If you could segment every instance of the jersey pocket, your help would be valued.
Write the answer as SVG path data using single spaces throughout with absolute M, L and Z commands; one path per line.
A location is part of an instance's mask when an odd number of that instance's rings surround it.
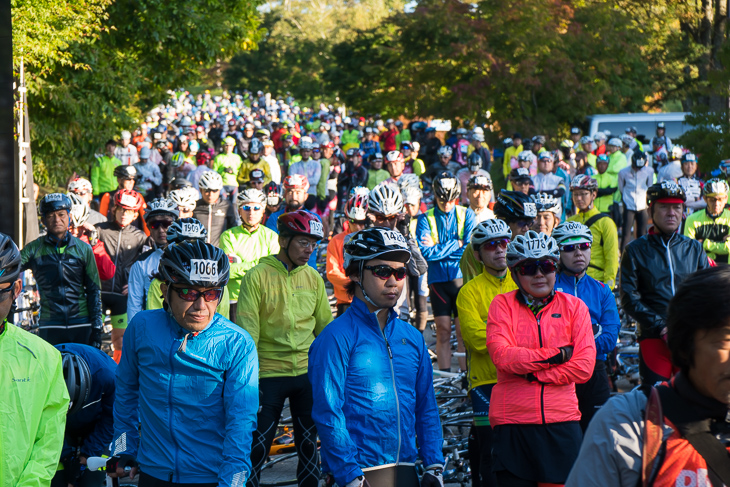
M 316 292 L 309 290 L 295 291 L 292 297 L 292 313 L 297 317 L 309 317 L 314 315 L 316 304 Z

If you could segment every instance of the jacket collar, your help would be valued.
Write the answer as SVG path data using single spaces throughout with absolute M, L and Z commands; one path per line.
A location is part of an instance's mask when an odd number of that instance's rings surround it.
M 67 231 L 64 236 L 60 239 L 49 233 L 45 237 L 44 239 L 46 243 L 54 247 L 62 247 L 73 244 L 73 240 L 71 235 L 69 231 Z
M 353 297 L 352 303 L 348 311 L 352 311 L 353 315 L 361 321 L 366 323 L 378 331 L 378 333 L 381 333 L 379 322 L 375 312 L 371 312 L 365 303 L 357 297 Z M 387 310 L 388 314 L 388 317 L 384 331 L 390 331 L 397 316 L 397 314 L 392 307 L 391 309 Z

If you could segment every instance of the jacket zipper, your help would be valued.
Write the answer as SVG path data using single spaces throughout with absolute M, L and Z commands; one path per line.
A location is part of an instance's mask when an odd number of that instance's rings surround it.
M 672 294 L 673 295 L 675 294 L 674 271 L 673 267 L 673 263 L 670 250 L 668 245 L 674 237 L 674 232 L 667 243 L 664 242 L 663 237 L 661 240 L 666 249 L 670 272 L 670 279 Z
M 545 414 L 544 401 L 544 389 L 545 385 L 541 384 L 540 398 L 541 410 L 541 414 L 542 424 L 546 424 Z M 537 321 L 538 335 L 540 348 L 544 347 L 541 334 L 540 315 L 536 316 Z
M 397 423 L 398 439 L 398 445 L 396 459 L 396 465 L 400 464 L 399 463 L 399 459 L 401 446 L 401 436 L 400 413 L 399 399 L 398 394 L 395 376 L 392 351 L 386 336 L 385 334 L 385 330 L 382 330 L 383 337 L 385 341 L 386 348 L 389 356 L 389 361 L 390 365 L 395 396 L 396 402 Z M 377 314 L 376 316 L 376 324 L 379 328 L 379 324 L 377 321 Z
M 212 204 L 208 204 L 208 229 L 209 229 L 207 238 L 206 243 L 211 243 L 212 227 Z
M 168 399 L 170 407 L 169 414 L 169 428 L 171 437 L 175 446 L 174 458 L 175 465 L 174 469 L 170 474 L 169 482 L 173 482 L 175 474 L 179 479 L 179 474 L 177 471 L 179 446 L 174 434 L 173 421 L 173 406 L 172 402 L 173 388 L 173 383 L 175 376 L 174 357 L 177 352 L 178 347 L 176 347 L 175 340 L 173 340 L 173 345 L 170 351 L 170 361 L 171 371 L 170 384 L 168 390 Z
M 119 251 L 121 240 L 121 236 L 123 229 L 120 229 L 118 235 L 118 239 L 116 247 L 114 263 L 115 267 L 117 266 L 117 262 L 119 255 Z M 111 291 L 113 294 L 114 290 L 116 274 L 116 270 L 115 272 L 112 279 Z

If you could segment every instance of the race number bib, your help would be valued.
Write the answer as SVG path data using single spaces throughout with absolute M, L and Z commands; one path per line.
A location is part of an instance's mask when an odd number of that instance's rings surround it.
M 45 196 L 46 201 L 62 201 L 63 197 L 64 196 L 60 193 L 52 193 Z
M 120 199 L 120 202 L 121 206 L 136 207 L 137 205 L 137 201 L 135 197 L 127 194 L 123 194 Z
M 525 216 L 530 217 L 536 217 L 537 213 L 536 207 L 535 203 L 529 202 L 523 204 L 523 207 Z
M 405 239 L 402 234 L 398 232 L 390 230 L 382 230 L 381 228 L 380 232 L 383 238 L 385 246 L 397 246 L 403 248 L 407 248 L 407 244 Z
M 216 281 L 218 278 L 218 264 L 216 261 L 200 259 L 191 259 L 190 281 Z
M 181 224 L 182 228 L 182 233 L 187 236 L 195 236 L 199 234 L 200 233 L 200 229 L 198 224 L 192 223 L 183 223 Z
M 320 221 L 310 220 L 310 232 L 312 235 L 319 236 L 321 239 L 324 236 L 322 223 Z

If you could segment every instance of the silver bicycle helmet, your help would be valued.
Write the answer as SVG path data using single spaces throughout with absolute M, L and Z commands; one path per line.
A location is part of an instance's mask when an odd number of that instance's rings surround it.
M 223 182 L 222 178 L 220 174 L 214 171 L 206 171 L 199 179 L 198 186 L 201 191 L 206 190 L 217 191 L 223 189 Z
M 593 239 L 592 234 L 587 226 L 581 223 L 573 221 L 568 221 L 558 225 L 553 231 L 551 236 L 556 242 L 560 246 L 571 244 L 584 243 L 592 243 Z
M 559 262 L 559 249 L 555 239 L 542 233 L 538 233 L 532 230 L 528 230 L 527 234 L 516 236 L 508 246 L 506 256 L 508 268 L 513 268 L 528 260 L 549 259 Z
M 173 220 L 177 219 L 179 215 L 178 205 L 170 199 L 166 198 L 156 198 L 148 203 L 144 217 L 146 222 L 151 218 L 157 216 L 169 216 L 173 218 Z
M 503 220 L 497 219 L 488 219 L 477 224 L 472 233 L 471 238 L 471 242 L 474 249 L 478 249 L 480 245 L 490 240 L 502 238 L 512 239 L 512 232 L 510 228 Z
M 88 205 L 83 202 L 80 197 L 73 193 L 70 192 L 66 195 L 71 199 L 72 203 L 70 213 L 71 226 L 78 228 L 82 226 L 88 219 L 90 215 L 90 211 Z
M 535 203 L 537 213 L 546 212 L 553 212 L 559 219 L 562 215 L 562 205 L 560 199 L 556 198 L 552 195 L 545 193 L 539 193 L 532 195 L 533 200 Z
M 244 204 L 249 203 L 258 203 L 265 206 L 266 199 L 266 195 L 261 191 L 254 188 L 250 188 L 239 192 L 237 196 L 236 201 L 237 208 L 241 208 Z
M 370 191 L 365 187 L 359 186 L 351 189 L 345 209 L 345 214 L 349 220 L 358 222 L 366 220 L 369 206 L 369 195 Z
M 181 189 L 177 190 L 174 190 L 169 193 L 169 199 L 175 203 L 178 207 L 189 208 L 195 209 L 196 205 L 196 200 L 197 196 L 196 192 L 192 191 L 188 189 Z
M 374 213 L 387 217 L 397 215 L 403 211 L 403 198 L 398 187 L 392 184 L 383 182 L 374 187 L 369 195 L 368 202 L 368 211 Z

